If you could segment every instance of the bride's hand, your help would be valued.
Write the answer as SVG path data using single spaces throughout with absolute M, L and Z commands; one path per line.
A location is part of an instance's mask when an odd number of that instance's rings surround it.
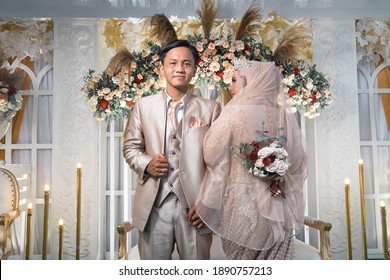
M 272 181 L 272 183 L 270 187 L 271 196 L 274 196 L 275 197 L 281 194 L 282 192 L 278 185 L 278 182 L 276 181 Z

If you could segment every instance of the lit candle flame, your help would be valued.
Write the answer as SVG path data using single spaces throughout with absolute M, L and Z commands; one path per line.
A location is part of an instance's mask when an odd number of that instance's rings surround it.
M 44 192 L 49 192 L 49 185 L 45 185 L 44 188 Z
M 32 203 L 28 203 L 27 209 L 28 208 L 30 210 L 32 210 Z
M 63 219 L 59 219 L 59 226 L 63 226 L 64 224 L 64 223 Z
M 345 180 L 345 185 L 350 185 L 350 180 L 351 179 L 347 178 Z
M 385 203 L 382 199 L 382 201 L 380 201 L 380 206 L 381 208 L 385 208 Z
M 361 159 L 359 159 L 359 165 L 363 165 L 363 160 Z
M 80 169 L 81 169 L 82 165 L 81 167 L 81 163 L 77 163 L 77 168 Z

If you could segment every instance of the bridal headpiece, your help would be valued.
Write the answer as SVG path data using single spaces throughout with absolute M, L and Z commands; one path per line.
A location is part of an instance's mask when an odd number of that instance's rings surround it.
M 251 67 L 251 65 L 250 61 L 239 59 L 241 58 L 234 58 L 233 60 L 233 64 L 234 68 L 247 68 Z

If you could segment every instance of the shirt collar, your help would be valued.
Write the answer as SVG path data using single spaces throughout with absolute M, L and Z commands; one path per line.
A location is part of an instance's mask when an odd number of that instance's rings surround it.
M 188 97 L 190 93 L 189 92 L 188 90 L 185 95 L 180 99 L 181 103 L 179 107 L 179 108 L 183 106 L 184 106 L 184 105 L 188 99 L 187 97 Z M 166 90 L 165 90 L 167 106 L 169 105 L 170 100 L 172 100 L 172 99 L 169 94 L 168 94 Z

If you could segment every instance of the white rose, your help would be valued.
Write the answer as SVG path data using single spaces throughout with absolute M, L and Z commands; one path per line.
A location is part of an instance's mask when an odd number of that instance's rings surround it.
M 259 168 L 260 168 L 264 167 L 263 160 L 264 159 L 257 159 L 255 163 L 255 166 Z
M 275 172 L 282 176 L 284 176 L 286 173 L 289 167 L 289 165 L 288 161 L 284 161 L 277 159 L 276 158 L 275 162 L 274 162 L 276 167 L 276 171 Z
M 264 168 L 268 171 L 274 173 L 277 171 L 278 167 L 277 163 L 278 161 L 276 160 Z
M 265 158 L 272 154 L 274 150 L 272 147 L 265 147 L 261 149 L 258 152 L 258 157 L 263 159 L 264 158 Z

